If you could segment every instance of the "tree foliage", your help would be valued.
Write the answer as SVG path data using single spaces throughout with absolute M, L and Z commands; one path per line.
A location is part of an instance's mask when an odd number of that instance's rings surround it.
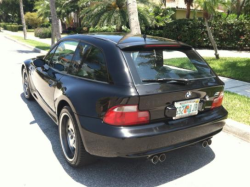
M 117 26 L 117 30 L 121 30 L 122 26 L 128 26 L 129 20 L 128 21 L 127 7 L 126 0 L 96 0 L 92 1 L 86 0 L 80 0 L 78 4 L 81 7 L 83 7 L 80 12 L 81 19 L 84 26 L 93 27 L 101 27 L 105 26 L 116 25 Z M 150 16 L 147 11 L 139 6 L 138 8 L 139 20 L 144 24 L 151 24 Z M 149 0 L 139 0 L 138 3 L 144 4 L 144 6 L 148 5 L 149 4 Z
M 39 18 L 37 13 L 35 12 L 27 12 L 25 15 L 25 20 L 27 25 L 33 28 L 36 28 L 40 26 L 43 22 L 44 21 L 40 18 Z

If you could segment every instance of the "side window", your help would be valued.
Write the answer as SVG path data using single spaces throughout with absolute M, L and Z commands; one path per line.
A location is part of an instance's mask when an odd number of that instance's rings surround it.
M 56 49 L 56 50 L 51 60 L 55 69 L 66 72 L 68 71 L 68 68 L 70 64 L 71 60 L 72 59 L 78 44 L 78 42 L 74 41 L 64 41 L 60 43 Z
M 82 43 L 80 43 L 77 49 L 74 57 L 69 68 L 68 67 L 68 72 L 69 74 L 94 80 L 102 81 L 104 82 L 108 82 L 107 68 L 103 52 L 99 49 L 93 46 Z
M 49 55 L 48 53 L 47 55 L 44 60 L 45 60 L 45 62 L 49 65 L 51 65 L 52 59 L 53 56 L 57 48 L 57 46 L 56 46 L 50 51 Z

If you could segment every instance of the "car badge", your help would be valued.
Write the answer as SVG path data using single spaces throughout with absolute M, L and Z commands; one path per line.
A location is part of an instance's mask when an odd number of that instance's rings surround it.
M 185 96 L 186 98 L 190 98 L 192 95 L 191 91 L 188 91 Z

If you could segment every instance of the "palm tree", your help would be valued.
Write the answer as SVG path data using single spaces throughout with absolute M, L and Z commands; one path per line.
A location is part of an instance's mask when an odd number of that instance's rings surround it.
M 52 25 L 52 46 L 54 43 L 54 36 L 57 40 L 58 41 L 59 41 L 61 37 L 61 35 L 59 29 L 59 24 L 58 20 L 57 15 L 55 4 L 55 0 L 50 0 L 50 9 L 51 13 Z
M 133 34 L 141 34 L 140 24 L 139 22 L 138 13 L 137 4 L 136 0 L 127 0 L 127 9 L 129 21 L 130 29 L 130 33 Z
M 20 11 L 22 24 L 23 28 L 24 39 L 26 40 L 27 38 L 27 34 L 26 25 L 24 17 L 23 2 L 23 0 L 19 0 Z M 15 0 L 0 0 L 1 2 L 4 1 L 12 2 Z
M 139 21 L 138 16 L 138 12 L 139 10 L 139 18 L 143 19 L 145 24 L 146 20 L 150 23 L 150 16 L 139 9 L 137 10 L 137 5 L 136 0 L 96 0 L 92 1 L 86 0 L 80 0 L 79 3 L 79 7 L 83 7 L 80 13 L 82 20 L 83 25 L 88 26 L 94 27 L 96 26 L 101 27 L 105 26 L 116 25 L 117 31 L 121 31 L 124 24 L 126 26 L 132 23 L 131 28 L 132 29 L 136 28 L 137 31 L 132 31 L 136 33 L 138 32 L 140 33 L 138 29 L 138 23 Z M 138 0 L 139 2 L 144 4 L 148 3 L 148 0 Z M 129 20 L 134 20 L 130 22 Z
M 51 14 L 50 9 L 50 1 L 48 0 L 40 0 L 35 2 L 34 11 L 35 9 L 38 15 L 38 17 L 40 17 L 44 19 L 45 19 L 49 18 Z
M 186 16 L 187 20 L 188 19 L 190 18 L 190 14 L 191 6 L 193 6 L 193 1 L 195 0 L 184 0 L 185 3 L 187 7 Z
M 215 57 L 218 59 L 219 59 L 219 55 L 217 45 L 212 34 L 211 30 L 209 26 L 208 21 L 210 19 L 210 15 L 216 13 L 216 10 L 220 4 L 224 4 L 226 2 L 223 0 L 196 0 L 196 2 L 199 6 L 203 8 L 203 16 L 204 20 L 208 35 L 210 41 L 214 49 L 215 53 Z

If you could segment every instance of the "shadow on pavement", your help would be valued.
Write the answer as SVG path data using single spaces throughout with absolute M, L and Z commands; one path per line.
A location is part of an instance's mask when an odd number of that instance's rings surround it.
M 15 50 L 16 52 L 21 53 L 30 54 L 28 53 L 40 54 L 40 53 L 34 50 Z
M 111 158 L 100 158 L 99 162 L 83 168 L 76 169 L 69 166 L 64 159 L 60 146 L 57 126 L 49 117 L 38 104 L 36 101 L 27 101 L 22 93 L 21 97 L 31 112 L 35 120 L 29 123 L 32 125 L 38 125 L 43 132 L 50 141 L 52 146 L 53 151 L 65 171 L 77 182 L 87 186 L 156 186 L 167 183 L 189 174 L 208 164 L 215 158 L 215 154 L 210 147 L 203 149 L 200 145 L 196 145 L 184 148 L 167 153 L 167 158 L 165 162 L 154 165 L 149 162 L 145 158 L 139 159 Z

